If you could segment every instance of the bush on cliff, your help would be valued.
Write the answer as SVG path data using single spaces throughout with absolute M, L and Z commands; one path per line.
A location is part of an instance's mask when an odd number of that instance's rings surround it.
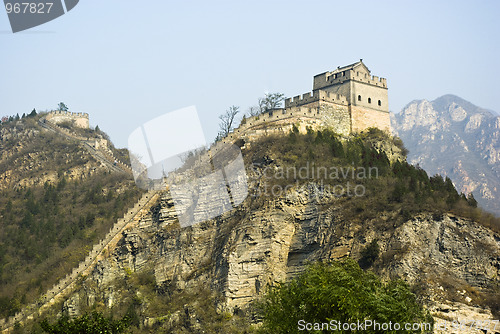
M 95 312 L 89 314 L 85 314 L 77 318 L 71 319 L 65 316 L 61 317 L 57 322 L 51 325 L 47 320 L 42 321 L 40 325 L 44 333 L 55 334 L 78 334 L 93 333 L 116 334 L 124 332 L 125 329 L 129 327 L 130 322 L 127 316 L 119 320 L 104 317 L 101 313 Z
M 363 323 L 367 320 L 381 324 L 392 322 L 394 328 L 401 323 L 402 330 L 378 330 L 375 326 L 362 328 L 364 333 L 417 333 L 426 331 L 404 330 L 404 324 L 424 323 L 429 324 L 428 332 L 432 332 L 433 320 L 429 313 L 417 301 L 416 297 L 403 281 L 392 281 L 384 283 L 372 273 L 363 271 L 353 259 L 347 259 L 342 261 L 326 263 L 316 263 L 309 266 L 301 275 L 287 283 L 282 283 L 272 287 L 258 304 L 258 310 L 263 318 L 262 333 L 300 333 L 306 331 L 317 333 L 329 332 L 344 333 L 349 333 L 353 331 L 342 329 L 342 324 L 359 322 Z M 320 324 L 316 327 L 307 328 L 305 323 Z

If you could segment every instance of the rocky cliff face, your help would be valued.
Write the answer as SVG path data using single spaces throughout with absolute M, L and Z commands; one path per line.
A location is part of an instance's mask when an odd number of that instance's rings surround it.
M 392 129 L 404 142 L 409 151 L 408 160 L 413 164 L 418 164 L 430 174 L 438 173 L 450 177 L 459 191 L 466 194 L 472 193 L 481 206 L 488 210 L 500 215 L 500 148 L 500 117 L 489 111 L 480 108 L 456 96 L 446 95 L 433 101 L 422 100 L 410 102 L 400 113 L 392 115 Z
M 167 296 L 185 293 L 197 293 L 202 286 L 218 297 L 213 306 L 221 312 L 233 314 L 243 311 L 271 284 L 292 277 L 303 270 L 308 261 L 336 259 L 346 256 L 358 258 L 361 250 L 372 240 L 377 239 L 381 249 L 381 258 L 373 269 L 385 278 L 401 278 L 422 288 L 429 307 L 444 319 L 452 319 L 456 316 L 484 319 L 493 317 L 481 298 L 482 292 L 488 292 L 498 283 L 500 270 L 500 235 L 470 220 L 447 214 L 442 216 L 421 214 L 401 223 L 396 223 L 398 214 L 393 212 L 381 212 L 382 224 L 371 221 L 360 222 L 352 219 L 344 212 L 345 199 L 321 190 L 321 186 L 311 183 L 291 190 L 286 196 L 259 201 L 249 198 L 238 208 L 219 217 L 187 228 L 179 228 L 172 201 L 167 193 L 163 195 L 159 204 L 135 229 L 128 231 L 110 256 L 98 264 L 90 275 L 83 280 L 78 291 L 66 301 L 65 306 L 74 315 L 93 306 L 97 301 L 112 309 L 130 298 L 131 287 L 123 287 L 123 281 L 132 275 L 150 272 L 155 285 Z M 141 322 L 144 330 L 156 328 L 177 332 L 199 332 L 204 325 L 188 300 L 178 309 L 170 309 L 168 313 L 152 315 L 150 307 L 155 301 L 140 289 L 133 293 L 147 306 L 142 309 Z
M 181 229 L 170 194 L 166 190 L 147 215 L 136 225 L 125 232 L 116 246 L 109 249 L 88 275 L 79 278 L 75 289 L 63 302 L 52 309 L 53 315 L 64 312 L 74 316 L 96 308 L 120 316 L 129 310 L 135 310 L 133 318 L 142 333 L 239 333 L 246 322 L 254 322 L 252 304 L 270 285 L 287 280 L 303 271 L 308 262 L 333 260 L 348 256 L 359 259 L 364 248 L 374 240 L 378 240 L 380 255 L 371 268 L 385 279 L 402 278 L 416 287 L 418 294 L 439 319 L 454 320 L 458 317 L 472 319 L 493 319 L 485 296 L 497 294 L 500 274 L 500 235 L 472 220 L 447 213 L 404 211 L 405 207 L 387 205 L 387 201 L 377 201 L 378 197 L 387 197 L 378 187 L 370 188 L 368 180 L 348 179 L 368 187 L 357 199 L 352 195 L 341 194 L 312 178 L 287 188 L 276 195 L 264 190 L 263 168 L 272 173 L 284 165 L 285 160 L 298 164 L 304 162 L 296 155 L 304 153 L 312 160 L 334 164 L 318 147 L 307 146 L 285 153 L 269 149 L 274 141 L 270 138 L 243 149 L 249 180 L 249 195 L 239 206 L 215 218 Z M 401 159 L 401 149 L 392 139 L 372 147 L 385 152 L 393 161 Z M 395 181 L 389 177 L 381 181 L 380 187 L 391 188 Z M 292 142 L 299 140 L 294 135 L 282 140 Z M 200 216 L 208 208 L 198 207 Z
M 84 258 L 94 243 L 104 235 L 129 206 L 133 206 L 140 194 L 133 181 L 132 177 L 116 166 L 111 158 L 101 155 L 88 144 L 102 139 L 102 133 L 89 129 L 77 129 L 89 139 L 84 141 L 69 137 L 45 125 L 41 120 L 45 113 L 2 122 L 0 126 L 0 229 L 0 329 L 4 327 L 4 318 L 12 317 L 27 305 L 38 303 L 40 296 L 56 283 Z M 74 130 L 68 125 L 67 131 Z

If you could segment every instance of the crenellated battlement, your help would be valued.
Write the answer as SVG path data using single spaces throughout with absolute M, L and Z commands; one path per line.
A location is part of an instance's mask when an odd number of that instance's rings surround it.
M 56 110 L 57 111 L 52 111 L 48 113 L 45 117 L 46 120 L 55 124 L 66 122 L 72 122 L 76 126 L 82 128 L 89 128 L 89 117 L 88 113 L 79 112 L 75 112 Z
M 66 111 L 57 110 L 53 111 L 50 111 L 47 115 L 47 116 L 51 115 L 55 116 L 62 115 L 70 117 L 81 118 L 79 117 L 89 118 L 89 117 L 88 113 L 80 112 L 74 112 Z
M 346 97 L 342 95 L 328 92 L 321 90 L 317 90 L 315 91 L 306 93 L 301 96 L 301 95 L 296 96 L 292 98 L 285 99 L 285 108 L 294 107 L 309 104 L 315 102 L 321 101 L 339 104 L 347 105 L 348 101 Z
M 353 80 L 366 83 L 372 85 L 378 86 L 380 87 L 387 88 L 387 79 L 385 78 L 380 77 L 376 76 L 369 76 L 366 78 L 364 78 L 355 76 L 354 75 Z
M 358 71 L 350 69 L 350 70 L 326 72 L 314 76 L 313 83 L 313 89 L 322 89 L 331 86 L 335 85 L 342 84 L 347 81 L 351 80 L 383 88 L 387 88 L 387 79 L 379 76 L 374 76 L 369 73 L 362 71 Z

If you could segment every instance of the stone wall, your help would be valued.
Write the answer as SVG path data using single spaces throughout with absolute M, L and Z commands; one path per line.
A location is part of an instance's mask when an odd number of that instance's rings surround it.
M 316 130 L 326 127 L 330 127 L 336 132 L 342 135 L 348 135 L 351 131 L 350 113 L 347 105 L 318 101 L 309 104 L 297 107 L 292 107 L 284 109 L 276 109 L 258 116 L 249 118 L 220 142 L 224 144 L 232 143 L 241 138 L 251 140 L 261 136 L 276 133 L 287 133 L 291 130 L 293 125 L 297 125 L 300 131 L 306 133 L 306 127 L 310 127 Z M 217 144 L 211 149 L 216 150 Z
M 294 125 L 298 128 L 300 133 L 306 133 L 308 128 L 315 130 L 320 130 L 328 127 L 340 135 L 346 136 L 351 133 L 351 123 L 349 107 L 346 105 L 342 105 L 318 101 L 304 106 L 281 109 L 275 109 L 260 115 L 249 118 L 220 141 L 213 144 L 207 152 L 198 155 L 192 169 L 201 168 L 210 164 L 210 159 L 228 148 L 228 145 L 233 144 L 242 139 L 245 145 L 249 145 L 256 140 L 262 137 L 270 135 L 286 135 L 291 131 Z M 182 178 L 182 174 L 172 173 L 168 176 L 178 181 L 177 177 Z
M 382 130 L 386 131 L 390 133 L 390 115 L 388 112 L 376 110 L 359 106 L 350 106 L 351 112 L 352 123 L 351 132 L 359 132 L 371 127 L 376 127 Z
M 333 85 L 339 85 L 351 80 L 353 75 L 353 71 L 349 70 L 344 71 L 335 73 L 331 72 L 327 72 L 316 75 L 313 79 L 313 90 L 324 89 Z
M 113 153 L 109 147 L 109 144 L 107 140 L 103 138 L 95 138 L 83 137 L 77 134 L 73 131 L 69 129 L 63 128 L 59 126 L 55 123 L 48 123 L 41 119 L 40 121 L 42 125 L 44 124 L 48 126 L 52 129 L 67 137 L 81 141 L 86 147 L 92 151 L 91 153 L 96 159 L 101 160 L 93 153 L 99 152 L 101 157 L 120 169 L 128 173 L 132 173 L 131 167 L 120 161 L 115 157 L 114 158 Z
M 319 113 L 324 115 L 325 123 L 328 127 L 332 129 L 336 133 L 346 136 L 351 133 L 351 119 L 349 109 L 348 107 L 331 104 L 322 103 L 324 104 L 320 104 Z
M 385 78 L 381 78 L 377 76 L 373 76 L 367 71 L 360 67 L 359 70 L 347 70 L 340 72 L 336 73 L 330 72 L 325 72 L 314 76 L 313 83 L 313 90 L 323 89 L 329 87 L 333 85 L 341 84 L 349 80 L 353 80 L 366 83 L 372 85 L 380 87 L 387 88 L 387 81 Z
M 388 97 L 387 88 L 371 84 L 370 83 L 357 80 L 346 80 L 348 81 L 341 82 L 332 86 L 322 88 L 319 92 L 324 92 L 336 95 L 337 94 L 347 97 L 348 104 L 366 107 L 383 111 L 388 111 Z
M 149 213 L 149 209 L 159 200 L 159 194 L 155 191 L 148 191 L 135 203 L 134 207 L 128 209 L 122 218 L 118 219 L 103 239 L 98 243 L 93 245 L 86 258 L 70 273 L 60 280 L 34 303 L 26 307 L 20 312 L 6 320 L 2 319 L 0 322 L 0 328 L 3 328 L 2 332 L 8 333 L 16 322 L 23 323 L 24 321 L 33 319 L 41 315 L 43 311 L 50 307 L 74 290 L 78 278 L 89 274 L 93 269 L 97 262 L 101 260 L 111 252 L 122 237 L 122 233 L 138 224 L 142 217 Z
M 64 122 L 71 122 L 75 126 L 86 129 L 89 128 L 89 117 L 87 113 L 80 112 L 76 113 L 65 111 L 53 111 L 48 113 L 45 117 L 46 120 L 56 124 Z
M 239 139 L 243 139 L 247 142 L 251 142 L 260 137 L 273 134 L 279 134 L 288 133 L 295 124 L 301 133 L 305 133 L 307 128 L 310 127 L 314 130 L 318 130 L 326 127 L 330 128 L 335 132 L 341 135 L 346 136 L 354 132 L 359 132 L 371 127 L 376 127 L 382 130 L 390 132 L 390 120 L 388 112 L 357 106 L 349 106 L 330 102 L 320 101 L 310 103 L 296 107 L 291 107 L 283 109 L 276 109 L 260 115 L 246 119 L 245 122 L 231 132 L 220 142 L 213 145 L 209 150 L 216 154 L 219 145 L 230 144 L 235 142 Z
M 323 90 L 314 90 L 316 91 L 306 93 L 301 96 L 299 95 L 292 98 L 285 99 L 285 109 L 292 107 L 295 107 L 304 105 L 319 101 L 329 102 L 344 105 L 348 105 L 348 100 L 346 96 L 341 94 L 328 92 Z
M 388 93 L 387 88 L 378 87 L 373 85 L 362 82 L 353 81 L 352 83 L 351 90 L 353 105 L 375 109 L 387 112 L 389 110 L 388 101 Z
M 348 101 L 347 104 L 349 104 L 352 99 L 352 82 L 353 81 L 349 80 L 340 83 L 333 86 L 327 87 L 322 89 L 321 91 L 324 91 L 331 94 L 338 94 L 346 97 L 347 101 Z

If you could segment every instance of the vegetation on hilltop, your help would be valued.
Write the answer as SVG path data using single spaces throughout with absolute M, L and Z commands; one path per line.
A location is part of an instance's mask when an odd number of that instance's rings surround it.
M 342 208 L 340 215 L 357 229 L 361 235 L 366 235 L 368 230 L 389 233 L 419 214 L 430 214 L 435 220 L 441 220 L 446 212 L 472 220 L 500 234 L 500 219 L 478 208 L 474 197 L 458 193 L 450 179 L 438 175 L 430 176 L 422 169 L 407 163 L 405 157 L 406 149 L 399 138 L 392 137 L 377 129 L 370 129 L 363 133 L 342 138 L 328 130 L 314 131 L 310 129 L 304 134 L 299 133 L 298 128 L 294 126 L 292 131 L 286 136 L 265 136 L 244 150 L 246 165 L 252 167 L 247 171 L 250 177 L 257 175 L 258 193 L 254 196 L 250 196 L 251 208 L 258 208 L 266 205 L 266 201 L 286 198 L 286 192 L 273 192 L 273 188 L 284 189 L 291 184 L 295 188 L 314 184 L 319 199 L 323 196 L 322 191 L 338 195 L 334 201 L 317 201 L 322 210 L 333 206 Z M 386 265 L 395 254 L 390 252 L 379 255 L 379 247 L 376 239 L 361 250 L 359 262 L 364 269 L 372 268 L 375 263 L 377 270 Z M 469 286 L 478 304 L 490 308 L 494 315 L 499 313 L 498 286 L 487 286 L 480 292 Z M 334 189 L 347 189 L 349 184 L 362 186 L 362 195 L 338 193 Z M 393 151 L 397 148 L 401 153 L 400 159 L 389 160 L 386 151 Z M 332 168 L 340 172 L 331 177 L 329 168 L 327 174 L 317 172 L 323 167 Z M 310 169 L 309 173 L 301 176 L 293 173 L 301 168 Z M 358 178 L 359 172 L 369 170 L 374 167 L 377 171 L 371 175 L 363 174 Z M 342 176 L 342 171 L 349 171 L 346 178 Z M 422 285 L 420 293 L 425 293 L 426 288 Z M 257 196 L 263 193 L 268 196 Z
M 247 112 L 248 116 L 252 117 L 253 116 L 257 116 L 275 108 L 281 108 L 285 97 L 284 93 L 275 92 L 277 93 L 266 93 L 264 97 L 258 98 L 258 104 L 254 106 L 249 107 Z
M 44 130 L 37 123 L 40 115 L 34 115 L 1 125 L 0 148 L 0 272 L 0 317 L 12 316 L 25 305 L 35 300 L 61 278 L 71 271 L 86 255 L 93 244 L 100 240 L 109 230 L 114 223 L 140 196 L 140 192 L 129 175 L 112 173 L 101 167 L 78 142 Z M 94 130 L 86 130 L 91 137 L 97 136 Z
M 14 116 L 3 116 L 0 121 L 0 124 L 6 124 L 10 122 L 17 121 L 21 119 L 27 118 L 34 117 L 37 115 L 36 109 L 34 109 L 28 114 L 23 113 L 23 114 L 20 118 L 19 114 L 17 114 Z
M 328 209 L 328 205 L 340 205 L 345 219 L 365 229 L 392 230 L 420 212 L 433 213 L 437 220 L 446 212 L 452 212 L 475 219 L 486 226 L 499 229 L 498 220 L 482 212 L 473 198 L 458 194 L 450 180 L 437 175 L 430 177 L 422 169 L 408 164 L 404 157 L 406 151 L 402 142 L 377 129 L 370 129 L 363 133 L 342 138 L 328 129 L 317 131 L 310 129 L 302 135 L 295 125 L 289 134 L 282 136 L 266 136 L 252 143 L 243 152 L 249 175 L 257 174 L 258 187 L 319 185 L 318 189 L 337 186 L 347 187 L 348 182 L 363 186 L 363 196 L 339 195 L 335 203 L 321 203 Z M 339 320 L 371 317 L 375 319 L 409 322 L 415 321 L 422 322 L 429 320 L 428 315 L 408 286 L 399 281 L 383 283 L 371 273 L 363 270 L 352 259 L 341 262 L 312 264 L 307 271 L 291 282 L 277 285 L 263 299 L 264 330 L 271 332 L 293 332 L 297 330 L 297 317 L 309 317 L 310 321 L 321 321 L 337 315 Z M 115 301 L 108 309 L 105 294 L 96 294 L 94 305 L 82 310 L 84 321 L 99 322 L 112 314 L 117 319 L 126 319 L 132 333 L 171 331 L 218 333 L 251 333 L 257 331 L 248 323 L 252 321 L 242 309 L 232 314 L 217 310 L 217 298 L 224 298 L 214 294 L 205 287 L 189 290 L 176 290 L 157 285 L 151 267 L 135 273 L 125 267 L 125 278 L 114 281 Z M 36 224 L 46 224 L 43 217 L 74 217 L 73 192 L 77 193 L 77 208 L 88 207 L 91 213 L 102 209 L 103 216 L 95 217 L 94 224 L 78 231 L 80 218 L 68 219 L 68 230 L 73 237 L 65 249 L 76 245 L 105 221 L 109 210 L 115 209 L 116 197 L 107 198 L 113 183 L 102 180 L 98 188 L 95 183 L 83 184 L 83 180 L 73 183 L 67 180 L 55 202 L 62 204 L 57 210 L 50 201 L 62 178 L 58 177 L 58 181 L 37 189 L 31 189 L 31 195 L 27 195 L 28 189 L 21 189 L 15 207 L 27 209 L 37 203 L 49 212 L 37 216 L 39 222 L 26 229 L 19 219 L 15 225 L 36 237 Z M 289 170 L 313 166 L 348 170 L 347 177 L 333 177 L 329 174 L 310 174 L 305 178 L 292 173 L 277 177 L 276 170 Z M 361 252 L 359 262 L 363 269 L 373 268 L 381 261 L 377 241 L 373 240 Z M 249 197 L 239 210 L 261 209 L 282 195 L 275 195 Z M 219 219 L 228 231 L 242 220 L 236 213 L 227 220 Z M 55 326 L 60 322 L 73 324 L 82 321 L 80 317 L 72 321 L 62 318 L 54 325 L 45 322 L 43 326 Z M 51 244 L 54 250 L 61 252 L 60 239 L 56 236 Z M 360 171 L 377 171 L 371 176 L 358 177 Z M 339 298 L 350 293 L 353 298 L 349 304 Z M 141 328 L 145 319 L 151 320 L 151 325 Z M 64 215 L 51 215 L 54 210 L 64 211 Z M 398 153 L 388 156 L 386 147 Z M 18 294 L 8 301 L 19 300 L 22 295 Z M 70 182 L 76 191 L 68 192 Z M 271 172 L 263 175 L 262 170 L 267 168 Z M 391 219 L 382 219 L 389 214 Z M 84 239 L 90 245 L 91 239 Z M 400 153 L 400 159 L 394 159 Z
M 261 176 L 260 185 L 272 190 L 272 186 L 302 185 L 312 182 L 335 189 L 347 189 L 349 181 L 351 186 L 360 185 L 363 192 L 363 196 L 349 196 L 339 193 L 339 200 L 343 201 L 343 207 L 349 219 L 361 222 L 369 220 L 382 222 L 381 212 L 398 212 L 401 223 L 419 213 L 430 212 L 438 216 L 448 212 L 472 219 L 495 231 L 500 232 L 500 219 L 477 208 L 477 203 L 472 194 L 468 197 L 458 193 L 450 179 L 438 175 L 430 176 L 422 169 L 407 163 L 404 155 L 407 151 L 399 138 L 390 136 L 383 131 L 373 128 L 362 133 L 345 138 L 340 137 L 328 129 L 315 131 L 309 128 L 306 134 L 299 133 L 298 128 L 294 126 L 292 131 L 286 136 L 267 136 L 252 144 L 245 154 L 245 162 L 256 170 L 263 169 L 297 170 L 301 168 L 309 168 L 311 172 L 304 178 L 292 173 L 285 173 L 281 175 L 257 172 Z M 377 148 L 382 141 L 400 149 L 401 157 L 390 162 L 385 150 Z M 255 197 L 255 205 L 266 199 Z M 332 167 L 337 173 L 332 178 Z M 326 169 L 326 173 L 317 172 Z

